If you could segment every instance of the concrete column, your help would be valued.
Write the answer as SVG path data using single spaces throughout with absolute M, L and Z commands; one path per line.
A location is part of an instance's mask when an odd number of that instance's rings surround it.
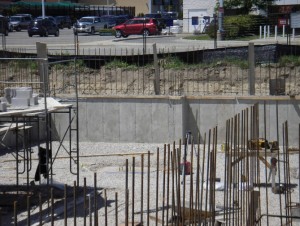
M 249 67 L 248 82 L 249 92 L 248 90 L 249 95 L 255 95 L 255 58 L 254 47 L 254 43 L 249 43 L 248 52 L 248 61 Z

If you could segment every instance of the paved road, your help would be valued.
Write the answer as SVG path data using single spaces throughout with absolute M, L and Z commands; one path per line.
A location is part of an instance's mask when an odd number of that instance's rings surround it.
M 142 36 L 129 36 L 129 38 L 123 38 L 117 39 L 112 36 L 101 36 L 97 34 L 93 35 L 85 34 L 78 34 L 78 41 L 73 34 L 72 29 L 61 29 L 59 37 L 50 36 L 48 37 L 40 37 L 38 36 L 28 37 L 27 31 L 16 32 L 11 32 L 2 42 L 1 49 L 11 50 L 36 53 L 36 42 L 46 43 L 49 51 L 56 54 L 62 52 L 71 54 L 75 54 L 75 49 L 78 48 L 80 54 L 88 54 L 92 55 L 101 53 L 109 54 L 113 53 L 117 55 L 123 54 L 127 51 L 134 52 L 141 52 L 146 49 L 147 53 L 152 53 L 153 45 L 155 42 L 158 50 L 159 51 L 169 52 L 167 51 L 178 52 L 187 50 L 208 49 L 212 49 L 216 46 L 220 48 L 222 47 L 237 46 L 247 46 L 249 41 L 217 41 L 217 44 L 213 41 L 206 41 L 188 40 L 181 38 L 186 35 L 181 34 L 166 36 L 168 35 L 156 36 L 150 36 L 143 40 Z M 280 43 L 287 43 L 287 38 L 278 38 L 276 41 L 273 37 L 268 39 L 254 40 L 254 44 L 267 44 L 279 42 Z M 293 44 L 300 44 L 300 37 L 297 37 L 290 42 Z

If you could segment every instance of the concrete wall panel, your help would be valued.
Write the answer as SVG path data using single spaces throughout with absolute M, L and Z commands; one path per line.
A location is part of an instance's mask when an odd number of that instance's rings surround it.
M 115 142 L 119 142 L 119 138 L 120 134 L 119 135 L 120 120 L 119 122 L 120 116 L 120 104 L 118 99 L 113 99 L 109 100 L 104 100 L 103 103 L 103 117 L 102 121 L 104 129 L 104 140 L 102 141 Z
M 169 140 L 168 137 L 168 117 L 169 107 L 165 99 L 162 101 L 153 101 L 152 104 L 152 140 L 161 143 L 163 143 Z
M 132 142 L 136 140 L 136 102 L 132 102 L 131 100 L 122 100 L 124 101 L 120 102 L 120 142 Z
M 96 142 L 104 139 L 104 123 L 102 122 L 103 118 L 103 111 L 104 105 L 102 104 L 97 104 L 95 100 L 94 100 L 90 102 L 89 101 L 85 108 L 80 108 L 79 113 L 81 115 L 85 114 L 85 120 L 84 124 L 80 119 L 80 132 L 85 131 L 87 135 L 89 141 L 93 141 Z
M 188 98 L 184 97 L 168 98 L 108 98 L 101 98 L 85 99 L 80 100 L 79 123 L 81 141 L 115 142 L 162 143 L 168 143 L 177 142 L 185 137 L 186 131 L 191 131 L 196 140 L 200 131 L 201 142 L 203 142 L 205 132 L 208 139 L 208 131 L 218 125 L 218 143 L 222 143 L 225 141 L 226 125 L 226 121 L 238 114 L 242 117 L 242 111 L 248 109 L 249 115 L 249 121 L 251 116 L 251 108 L 255 103 L 259 103 L 259 137 L 265 137 L 265 129 L 266 131 L 266 139 L 272 141 L 277 140 L 277 126 L 279 130 L 279 143 L 282 144 L 282 131 L 284 122 L 288 120 L 289 130 L 289 141 L 290 145 L 298 145 L 298 132 L 300 113 L 299 100 L 292 100 L 287 97 L 276 100 L 269 99 L 267 101 L 248 98 Z M 61 137 L 64 133 L 64 129 L 68 126 L 68 121 L 58 114 L 55 118 L 56 129 Z M 278 126 L 277 123 L 277 117 L 276 104 L 278 104 Z M 266 116 L 266 123 L 264 120 L 264 113 Z
M 153 142 L 152 135 L 152 101 L 148 99 L 147 99 L 137 102 L 136 111 L 136 141 L 141 143 L 146 142 Z

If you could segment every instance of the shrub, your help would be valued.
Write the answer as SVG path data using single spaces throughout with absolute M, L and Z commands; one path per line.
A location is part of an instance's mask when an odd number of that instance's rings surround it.
M 100 35 L 113 35 L 114 36 L 115 34 L 115 30 L 106 28 L 107 29 L 100 29 L 99 32 Z
M 259 26 L 262 25 L 266 24 L 267 21 L 265 17 L 254 15 L 238 15 L 236 16 L 225 16 L 224 19 L 223 27 L 224 31 L 224 38 L 227 39 L 235 39 L 239 37 L 257 34 L 259 33 Z M 211 23 L 209 27 L 207 29 L 207 34 L 212 38 L 216 37 L 215 36 L 215 27 L 214 23 Z

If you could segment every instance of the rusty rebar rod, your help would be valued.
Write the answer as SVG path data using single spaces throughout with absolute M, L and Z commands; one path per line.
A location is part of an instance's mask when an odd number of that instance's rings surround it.
M 116 226 L 120 225 L 118 223 L 118 194 L 116 191 L 115 196 L 115 226 Z
M 144 202 L 143 204 L 144 196 L 144 156 L 142 153 L 141 158 L 141 203 L 140 207 L 141 211 L 140 218 L 140 224 L 144 225 L 143 224 L 143 206 Z
M 156 212 L 155 216 L 156 220 L 156 225 L 158 225 L 158 201 L 159 185 L 159 159 L 160 161 L 159 154 L 159 148 L 157 148 L 157 156 L 156 163 L 157 161 L 156 176 L 156 201 L 155 208 Z
M 131 217 L 132 225 L 134 225 L 134 214 L 135 204 L 134 206 L 135 200 L 135 157 L 133 157 L 132 160 L 132 215 Z
M 87 206 L 87 200 L 86 198 L 87 194 L 86 190 L 87 192 L 86 183 L 86 177 L 84 177 L 83 192 L 83 213 L 84 217 L 83 215 L 84 226 L 86 226 L 86 222 Z

